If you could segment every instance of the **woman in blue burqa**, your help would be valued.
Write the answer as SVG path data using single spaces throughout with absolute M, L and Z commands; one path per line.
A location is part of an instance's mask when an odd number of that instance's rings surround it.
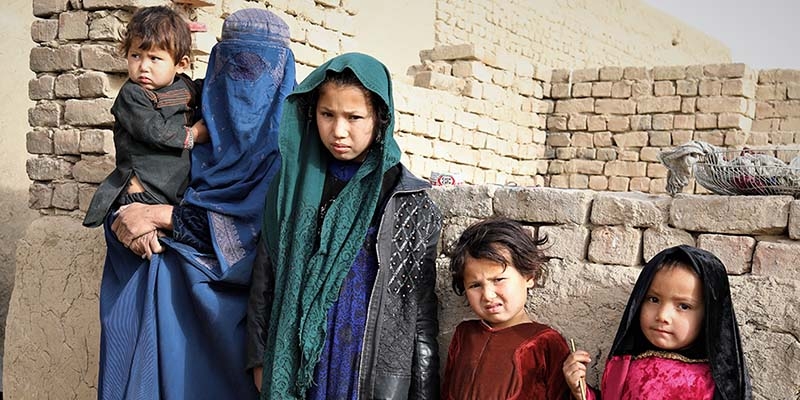
M 101 399 L 244 399 L 257 397 L 256 389 L 246 370 L 245 353 L 245 318 L 252 266 L 261 229 L 266 189 L 280 166 L 278 147 L 278 126 L 283 101 L 295 85 L 294 57 L 289 48 L 288 25 L 267 10 L 247 9 L 232 14 L 224 21 L 222 40 L 212 49 L 202 93 L 202 112 L 209 130 L 210 143 L 196 145 L 193 150 L 190 184 L 180 205 L 147 205 L 136 203 L 123 207 L 106 221 L 107 256 L 102 280 L 100 306 L 102 333 L 98 392 Z M 157 229 L 162 238 L 147 234 Z

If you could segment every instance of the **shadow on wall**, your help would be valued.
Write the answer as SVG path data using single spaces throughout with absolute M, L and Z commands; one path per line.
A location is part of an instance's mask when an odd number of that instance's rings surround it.
M 2 365 L 2 357 L 4 350 L 5 327 L 9 303 L 14 284 L 16 264 L 16 255 L 17 243 L 23 236 L 28 227 L 39 214 L 35 211 L 28 208 L 29 192 L 21 190 L 2 187 L 0 193 L 0 220 L 5 221 L 0 226 L 0 365 Z M 0 393 L 2 393 L 2 382 L 0 378 Z

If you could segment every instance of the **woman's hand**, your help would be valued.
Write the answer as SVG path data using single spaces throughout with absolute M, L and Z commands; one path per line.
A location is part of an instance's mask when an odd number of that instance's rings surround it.
M 589 353 L 583 350 L 577 350 L 567 357 L 563 364 L 562 371 L 567 384 L 572 394 L 573 398 L 580 399 L 581 397 L 580 381 L 583 380 L 585 385 L 586 370 L 587 370 L 586 366 L 591 360 Z
M 172 229 L 172 205 L 148 205 L 140 203 L 134 203 L 120 207 L 117 212 L 117 216 L 111 226 L 113 232 L 121 243 L 138 255 L 150 258 L 153 253 L 158 253 L 164 250 L 158 242 L 157 229 Z
M 154 230 L 140 236 L 132 241 L 130 246 L 128 246 L 131 251 L 143 258 L 152 259 L 153 254 L 161 253 L 164 249 L 158 239 L 162 235 L 159 230 Z

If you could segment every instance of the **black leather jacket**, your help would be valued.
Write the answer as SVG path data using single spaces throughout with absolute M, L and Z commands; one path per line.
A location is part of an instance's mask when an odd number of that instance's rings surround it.
M 392 190 L 382 215 L 377 236 L 377 253 L 379 269 L 369 303 L 359 374 L 359 399 L 439 399 L 438 312 L 438 305 L 435 291 L 436 269 L 435 262 L 437 246 L 441 229 L 441 213 L 425 192 L 430 184 L 415 177 L 403 167 L 398 181 Z M 272 295 L 272 268 L 262 241 L 253 270 L 252 284 L 247 317 L 247 331 L 248 369 L 261 366 L 267 332 L 267 316 Z

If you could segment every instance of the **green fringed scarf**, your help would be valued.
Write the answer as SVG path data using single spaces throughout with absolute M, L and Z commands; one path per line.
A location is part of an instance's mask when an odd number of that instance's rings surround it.
M 394 108 L 390 75 L 386 67 L 374 58 L 363 54 L 349 53 L 332 59 L 312 72 L 286 100 L 280 128 L 280 147 L 282 166 L 267 195 L 263 232 L 275 273 L 275 288 L 264 360 L 262 399 L 303 398 L 313 379 L 314 371 L 325 341 L 327 312 L 338 297 L 340 288 L 366 236 L 366 232 L 377 205 L 384 173 L 399 162 L 402 153 L 393 137 L 394 121 Z M 318 211 L 326 172 L 327 151 L 320 141 L 316 127 L 301 109 L 300 99 L 323 82 L 328 70 L 340 72 L 346 68 L 352 70 L 365 87 L 379 96 L 388 106 L 391 120 L 380 142 L 374 143 L 362 165 L 327 211 L 319 231 L 319 248 L 315 251 Z

